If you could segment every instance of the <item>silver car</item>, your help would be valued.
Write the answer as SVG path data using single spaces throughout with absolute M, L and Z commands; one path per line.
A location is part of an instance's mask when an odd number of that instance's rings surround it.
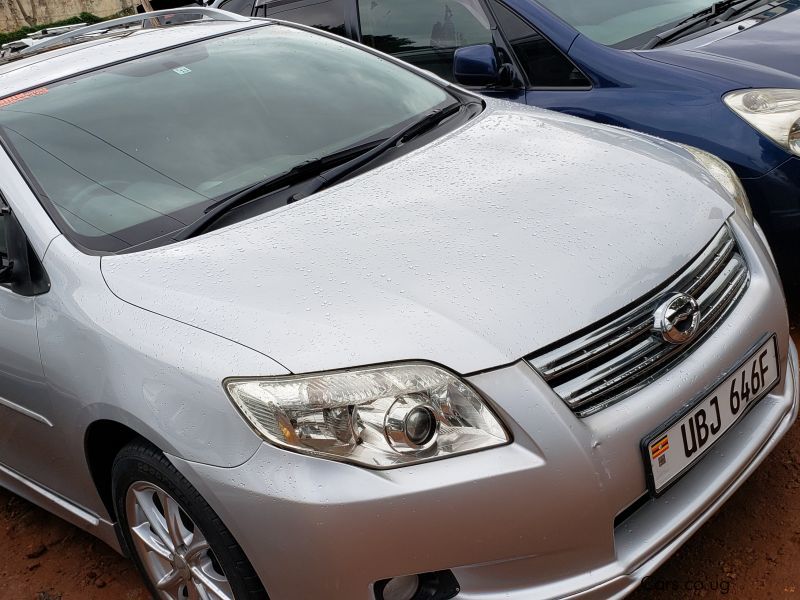
M 707 520 L 761 462 L 793 423 L 798 409 L 797 359 L 776 268 L 737 179 L 720 160 L 697 150 L 561 115 L 478 97 L 388 57 L 317 31 L 197 7 L 192 21 L 168 27 L 159 13 L 77 30 L 14 53 L 0 64 L 0 179 L 3 254 L 0 269 L 0 483 L 132 556 L 155 597 L 379 600 L 622 597 L 655 569 Z

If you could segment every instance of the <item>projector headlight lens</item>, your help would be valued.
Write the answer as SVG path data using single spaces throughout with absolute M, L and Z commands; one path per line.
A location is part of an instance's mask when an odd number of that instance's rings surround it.
M 387 468 L 428 461 L 506 444 L 510 439 L 501 423 L 478 393 L 460 378 L 440 367 L 423 363 L 408 363 L 348 371 L 276 378 L 248 379 L 231 378 L 224 382 L 227 393 L 246 419 L 265 440 L 281 447 L 320 457 L 349 462 L 372 468 Z

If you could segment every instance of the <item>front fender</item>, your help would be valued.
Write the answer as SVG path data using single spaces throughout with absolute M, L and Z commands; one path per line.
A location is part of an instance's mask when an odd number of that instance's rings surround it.
M 261 441 L 228 399 L 221 384 L 224 378 L 237 375 L 287 375 L 285 368 L 254 350 L 202 330 L 137 307 L 114 296 L 103 282 L 99 257 L 83 255 L 61 237 L 54 241 L 46 256 L 45 266 L 52 282 L 51 292 L 37 298 L 36 309 L 41 353 L 53 414 L 47 416 L 54 425 L 51 443 L 59 446 L 60 468 L 43 470 L 41 483 L 84 506 L 98 508 L 96 495 L 88 487 L 83 436 L 92 423 L 101 420 L 113 421 L 128 427 L 171 455 L 214 466 L 230 467 L 242 464 L 255 453 Z

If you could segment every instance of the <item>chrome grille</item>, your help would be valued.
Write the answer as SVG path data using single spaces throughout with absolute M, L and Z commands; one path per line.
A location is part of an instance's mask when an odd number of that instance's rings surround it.
M 530 357 L 528 361 L 548 382 L 559 396 L 579 415 L 586 416 L 624 398 L 660 376 L 687 354 L 725 315 L 736 303 L 747 287 L 750 277 L 749 269 L 739 252 L 735 239 L 726 224 L 708 246 L 676 277 L 618 315 Z M 653 333 L 654 312 L 673 293 L 686 293 L 696 299 L 701 309 L 701 318 L 697 335 L 687 344 L 672 345 Z

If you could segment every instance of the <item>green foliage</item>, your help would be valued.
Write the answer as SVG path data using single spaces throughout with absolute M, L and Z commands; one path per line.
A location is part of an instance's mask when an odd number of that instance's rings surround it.
M 89 12 L 81 12 L 78 16 L 68 19 L 51 23 L 39 25 L 32 27 L 24 27 L 14 32 L 0 33 L 0 45 L 27 37 L 32 33 L 44 29 L 81 23 L 94 24 L 105 20 Z

